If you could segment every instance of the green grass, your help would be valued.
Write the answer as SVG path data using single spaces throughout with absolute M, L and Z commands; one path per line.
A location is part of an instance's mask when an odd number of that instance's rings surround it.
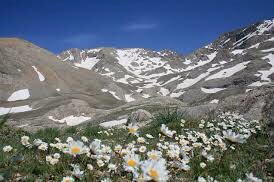
M 104 129 L 97 125 L 88 125 L 84 128 L 71 127 L 63 131 L 56 129 L 45 129 L 33 134 L 20 130 L 15 130 L 4 125 L 5 121 L 1 121 L 0 124 L 0 174 L 6 179 L 15 179 L 16 174 L 23 176 L 23 181 L 34 181 L 38 178 L 45 180 L 61 181 L 62 176 L 69 175 L 69 156 L 63 157 L 61 162 L 53 166 L 47 164 L 43 161 L 48 153 L 52 154 L 58 150 L 51 149 L 45 153 L 37 150 L 33 150 L 25 149 L 20 143 L 21 136 L 28 135 L 32 139 L 39 138 L 46 142 L 53 142 L 55 137 L 58 137 L 64 141 L 69 136 L 79 140 L 83 135 L 91 139 L 102 139 L 103 142 L 113 146 L 117 143 L 121 143 L 125 141 L 132 141 L 134 137 L 129 138 L 126 130 L 121 128 L 108 130 L 114 135 L 99 134 L 98 131 L 103 131 Z M 250 172 L 263 179 L 274 180 L 274 164 L 266 162 L 266 159 L 272 159 L 274 152 L 274 148 L 273 141 L 270 135 L 270 129 L 266 126 L 262 132 L 252 135 L 246 143 L 236 145 L 236 150 L 228 150 L 222 154 L 217 155 L 216 159 L 211 163 L 207 163 L 207 168 L 203 169 L 198 165 L 204 160 L 199 155 L 191 160 L 191 170 L 187 172 L 179 171 L 171 171 L 173 181 L 179 181 L 183 179 L 187 181 L 195 181 L 200 176 L 209 176 L 213 177 L 219 181 L 235 181 L 240 178 L 243 179 L 246 173 Z M 165 111 L 160 113 L 154 117 L 153 121 L 139 131 L 140 137 L 148 133 L 157 138 L 161 124 L 165 124 L 171 129 L 181 132 L 180 122 L 183 117 L 186 121 L 184 128 L 195 128 L 198 130 L 203 130 L 198 128 L 198 120 L 194 120 L 190 118 L 186 118 L 175 110 L 166 109 Z M 18 151 L 11 154 L 3 153 L 2 148 L 7 145 L 10 145 Z M 149 139 L 151 149 L 159 141 Z M 88 174 L 87 178 L 93 178 L 95 174 Z M 126 181 L 125 179 L 121 179 L 116 181 Z M 79 161 L 85 159 L 74 159 Z M 235 165 L 233 169 L 230 166 Z

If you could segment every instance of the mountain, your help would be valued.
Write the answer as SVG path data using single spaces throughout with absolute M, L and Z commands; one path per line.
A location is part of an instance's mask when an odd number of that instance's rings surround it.
M 231 32 L 225 33 L 211 43 L 199 49 L 188 55 L 182 55 L 170 50 L 156 51 L 139 48 L 126 48 L 122 49 L 101 47 L 92 49 L 73 49 L 67 50 L 56 56 L 51 53 L 28 42 L 17 39 L 0 39 L 0 69 L 1 77 L 0 84 L 1 88 L 0 93 L 1 102 L 0 113 L 7 113 L 12 109 L 15 114 L 11 115 L 10 125 L 16 126 L 21 123 L 23 128 L 34 129 L 31 127 L 66 127 L 65 123 L 69 125 L 75 125 L 84 121 L 99 122 L 118 118 L 125 115 L 137 108 L 148 107 L 152 110 L 169 105 L 181 106 L 181 110 L 191 113 L 195 110 L 203 111 L 214 109 L 218 110 L 237 109 L 248 117 L 256 119 L 261 118 L 263 114 L 269 114 L 274 107 L 273 100 L 274 91 L 273 87 L 274 73 L 274 19 L 259 22 Z M 269 117 L 274 117 L 271 113 Z
M 92 71 L 84 70 L 78 71 L 78 67 L 71 67 L 71 65 L 65 62 L 60 62 L 56 56 L 49 52 L 26 41 L 14 38 L 0 39 L 0 73 L 1 77 L 0 82 L 1 87 L 0 92 L 1 105 L 0 110 L 1 115 L 8 113 L 17 113 L 12 117 L 23 119 L 36 118 L 41 121 L 37 121 L 37 125 L 39 122 L 43 122 L 44 119 L 48 120 L 47 116 L 43 117 L 45 114 L 55 116 L 61 117 L 74 114 L 78 115 L 82 113 L 84 108 L 88 114 L 93 112 L 88 108 L 99 109 L 107 109 L 121 105 L 124 102 L 117 100 L 110 95 L 100 91 L 110 81 Z M 23 111 L 29 111 L 28 113 Z
M 139 48 L 118 49 L 112 48 L 102 48 L 79 50 L 81 49 L 73 49 L 62 52 L 58 57 L 61 61 L 68 62 L 75 66 L 94 71 L 107 78 L 111 78 L 116 83 L 122 83 L 125 85 L 122 89 L 110 86 L 106 86 L 105 91 L 115 93 L 118 99 L 128 102 L 140 99 L 141 97 L 146 98 L 158 96 L 168 96 L 179 99 L 192 105 L 199 103 L 217 102 L 231 95 L 247 92 L 259 86 L 272 84 L 273 78 L 273 49 L 274 39 L 273 34 L 274 20 L 266 20 L 238 30 L 224 34 L 215 41 L 210 44 L 199 49 L 191 54 L 184 57 L 176 52 L 168 50 L 158 52 Z

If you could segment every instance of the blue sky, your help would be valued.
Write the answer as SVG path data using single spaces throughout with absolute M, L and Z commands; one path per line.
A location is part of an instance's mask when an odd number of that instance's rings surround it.
M 214 40 L 222 33 L 236 29 L 264 19 L 274 18 L 274 0 L 88 0 L 1 0 L 0 13 L 0 37 L 19 37 L 32 42 L 55 53 L 71 48 L 116 47 L 142 47 L 157 50 L 168 48 L 186 54 Z

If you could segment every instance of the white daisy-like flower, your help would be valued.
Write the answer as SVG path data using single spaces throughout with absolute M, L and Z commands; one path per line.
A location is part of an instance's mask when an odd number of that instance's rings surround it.
M 188 164 L 189 161 L 187 160 L 181 159 L 180 161 L 176 160 L 175 161 L 171 161 L 169 162 L 170 166 L 180 169 L 185 171 L 189 171 L 191 169 L 189 165 Z
M 58 163 L 59 161 L 59 159 L 55 158 L 54 158 L 50 155 L 48 156 L 46 156 L 46 162 L 47 162 L 52 165 L 54 165 Z
M 46 151 L 48 148 L 48 144 L 44 142 L 42 142 L 38 147 L 39 150 Z
M 54 153 L 53 156 L 55 159 L 59 159 L 60 158 L 60 154 L 58 153 Z
M 116 171 L 117 167 L 115 164 L 109 164 L 108 167 L 109 171 Z
M 81 140 L 84 142 L 88 142 L 89 141 L 87 137 L 83 136 L 82 135 Z
M 64 176 L 61 182 L 74 182 L 75 181 L 73 177 L 69 176 L 66 176 L 65 178 Z
M 138 143 L 145 143 L 146 141 L 144 137 L 138 137 L 137 140 Z
M 147 152 L 146 151 L 147 148 L 144 146 L 140 146 L 139 151 L 141 153 Z
M 162 152 L 160 151 L 154 150 L 150 150 L 152 151 L 147 152 L 147 155 L 149 159 L 154 160 L 159 160 L 161 158 L 162 154 Z
M 149 181 L 151 180 L 165 182 L 163 181 L 167 181 L 169 177 L 168 172 L 166 165 L 166 161 L 162 158 L 158 160 L 148 160 L 143 162 L 141 166 L 142 171 L 146 180 Z
M 40 144 L 45 143 L 40 139 L 35 139 L 33 142 L 34 145 L 37 146 L 42 145 Z
M 14 148 L 9 145 L 3 147 L 3 152 L 8 152 L 12 151 L 12 149 Z
M 198 142 L 196 142 L 191 145 L 196 148 L 202 147 L 202 143 Z
M 121 156 L 122 155 L 130 154 L 131 151 L 127 149 L 122 149 L 120 152 Z
M 202 128 L 200 129 L 204 128 L 204 124 L 199 124 L 199 128 Z
M 68 137 L 66 141 L 68 143 L 72 142 L 73 141 L 75 140 L 71 137 Z
M 87 164 L 87 169 L 91 171 L 94 169 L 93 165 L 89 164 Z
M 206 167 L 206 163 L 202 162 L 201 161 L 200 166 L 201 168 L 205 168 Z
M 103 155 L 102 158 L 105 162 L 109 162 L 111 158 L 109 155 Z
M 59 159 L 52 158 L 49 162 L 51 165 L 54 165 L 58 163 L 59 161 Z
M 50 155 L 51 156 L 46 156 L 46 162 L 50 162 L 52 160 L 52 156 Z
M 214 156 L 212 155 L 208 155 L 206 156 L 207 160 L 207 161 L 212 162 L 215 160 Z
M 246 181 L 249 182 L 262 182 L 262 180 L 254 176 L 253 173 L 248 173 L 250 174 L 246 174 Z
M 62 143 L 61 142 L 60 138 L 56 137 L 55 139 L 58 143 Z
M 29 146 L 30 145 L 29 140 L 30 139 L 29 136 L 23 136 L 22 135 L 21 140 L 22 145 L 27 146 Z
M 131 124 L 133 123 L 129 124 L 127 128 L 128 128 L 128 132 L 133 135 L 138 136 L 138 132 L 137 132 L 139 128 L 136 124 Z
M 84 173 L 85 172 L 80 170 L 80 166 L 78 165 L 71 164 L 72 168 L 73 166 L 72 176 L 73 174 L 76 178 L 81 179 L 83 177 Z
M 103 167 L 105 164 L 103 160 L 99 159 L 98 158 L 97 162 L 96 162 L 99 167 Z
M 246 142 L 246 138 L 243 136 L 245 135 L 237 134 L 231 130 L 225 130 L 227 131 L 223 131 L 223 134 L 224 138 L 231 142 L 236 143 L 242 143 Z
M 124 161 L 124 168 L 126 171 L 133 172 L 137 169 L 140 163 L 139 156 L 136 154 L 131 153 L 126 155 L 125 155 L 123 159 L 124 159 L 125 163 Z
M 111 153 L 112 149 L 111 151 L 111 147 L 104 145 L 103 144 L 101 149 L 103 153 L 107 154 Z
M 155 138 L 150 134 L 146 134 L 146 137 L 150 139 L 151 139 Z
M 113 181 L 109 178 L 105 178 L 100 181 L 101 182 L 111 182 Z
M 69 143 L 67 148 L 64 151 L 64 153 L 67 153 L 73 155 L 75 158 L 75 156 L 83 154 L 88 152 L 89 151 L 88 147 L 87 147 L 82 143 L 84 142 L 78 141 L 73 141 Z
M 173 137 L 173 136 L 176 132 L 177 131 L 173 131 L 168 128 L 165 124 L 162 124 L 160 129 L 163 134 L 171 138 Z
M 122 146 L 120 145 L 116 145 L 114 148 L 115 153 L 116 152 L 120 152 L 122 150 Z
M 95 140 L 91 142 L 90 146 L 89 146 L 92 152 L 97 155 L 102 153 L 101 146 L 102 148 L 101 144 L 101 140 L 97 139 L 95 139 Z
M 198 182 L 207 182 L 207 180 L 203 177 L 199 176 L 198 178 Z

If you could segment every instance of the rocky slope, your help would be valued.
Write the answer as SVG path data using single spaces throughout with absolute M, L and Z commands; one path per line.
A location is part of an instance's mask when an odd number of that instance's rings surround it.
M 31 130 L 46 127 L 65 127 L 69 125 L 76 125 L 85 121 L 101 122 L 119 118 L 125 119 L 123 115 L 128 115 L 130 111 L 144 107 L 151 111 L 170 105 L 179 106 L 181 110 L 195 116 L 218 109 L 235 109 L 235 103 L 240 106 L 238 110 L 247 116 L 258 120 L 264 116 L 273 117 L 270 111 L 273 106 L 273 99 L 274 61 L 274 20 L 267 20 L 247 27 L 223 34 L 215 41 L 208 45 L 201 48 L 189 55 L 183 56 L 173 51 L 168 50 L 160 51 L 155 51 L 138 48 L 116 49 L 117 48 L 75 49 L 67 50 L 56 56 L 28 42 L 16 39 L 0 39 L 0 71 L 1 75 L 0 84 L 0 114 L 15 113 L 11 115 L 10 125 L 22 127 Z M 150 102 L 158 103 L 152 106 Z
M 49 115 L 56 117 L 64 117 L 68 115 L 83 115 L 87 114 L 86 118 L 93 113 L 87 111 L 97 109 L 109 109 L 123 104 L 123 102 L 116 100 L 112 95 L 100 91 L 110 81 L 92 71 L 84 70 L 78 71 L 79 68 L 73 67 L 69 64 L 65 62 L 60 62 L 57 57 L 49 52 L 30 43 L 19 39 L 0 39 L 0 87 L 0 114 L 13 113 L 12 118 L 15 118 L 18 126 L 26 124 L 20 121 L 26 118 L 34 122 L 36 119 L 47 120 Z M 38 125 L 39 123 L 34 123 Z

